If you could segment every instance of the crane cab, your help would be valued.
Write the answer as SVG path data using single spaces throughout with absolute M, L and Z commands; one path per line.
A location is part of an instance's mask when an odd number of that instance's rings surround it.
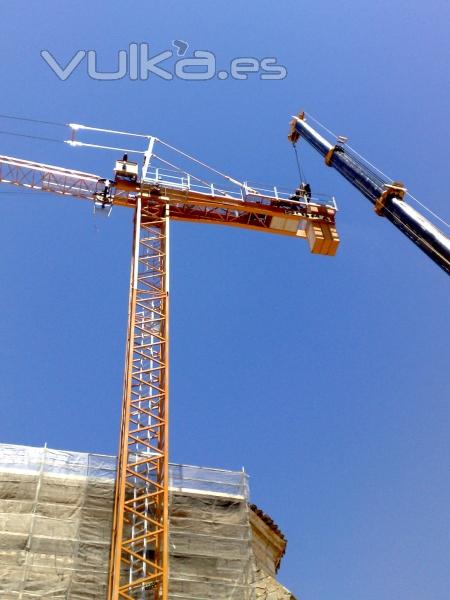
M 115 180 L 126 180 L 134 182 L 138 181 L 138 163 L 133 161 L 129 161 L 126 154 L 122 159 L 115 162 L 114 174 L 115 172 Z

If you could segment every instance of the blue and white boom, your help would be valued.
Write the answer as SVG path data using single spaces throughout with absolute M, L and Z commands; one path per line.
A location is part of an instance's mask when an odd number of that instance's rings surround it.
M 432 223 L 408 204 L 405 200 L 406 187 L 401 182 L 387 182 L 383 177 L 355 155 L 343 144 L 337 143 L 333 145 L 329 142 L 306 122 L 305 113 L 301 113 L 291 121 L 289 140 L 294 144 L 302 137 L 324 157 L 327 165 L 334 168 L 365 196 L 373 205 L 377 214 L 386 218 L 411 240 L 438 265 L 450 275 L 450 239 Z

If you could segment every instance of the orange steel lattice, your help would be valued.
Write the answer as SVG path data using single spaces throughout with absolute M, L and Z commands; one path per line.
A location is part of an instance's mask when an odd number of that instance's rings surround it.
M 0 155 L 0 182 L 26 188 L 89 200 L 104 207 L 104 202 L 134 209 L 135 217 L 130 288 L 128 333 L 122 416 L 110 563 L 109 600 L 168 600 L 168 355 L 168 298 L 169 210 L 170 220 L 218 224 L 291 236 L 308 241 L 311 252 L 331 256 L 336 253 L 339 241 L 335 226 L 336 205 L 312 201 L 307 202 L 289 194 L 280 195 L 276 188 L 265 190 L 242 185 L 238 194 L 226 192 L 216 187 L 195 184 L 187 176 L 175 181 L 163 178 L 161 170 L 144 169 L 143 178 L 116 177 L 110 188 L 111 196 L 105 195 L 105 179 L 93 174 Z M 150 139 L 146 160 L 148 165 L 154 140 Z
M 162 217 L 160 208 L 143 206 L 138 199 L 136 210 L 131 274 L 127 352 L 120 446 L 110 569 L 110 585 L 109 596 L 111 600 L 126 599 L 167 600 L 168 596 L 168 208 Z

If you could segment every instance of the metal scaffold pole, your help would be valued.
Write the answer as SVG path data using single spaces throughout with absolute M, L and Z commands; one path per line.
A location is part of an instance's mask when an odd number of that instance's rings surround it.
M 168 207 L 162 217 L 160 208 L 144 206 L 140 197 L 136 205 L 130 288 L 129 318 L 122 417 L 110 564 L 109 600 L 167 600 L 168 596 L 168 339 L 168 306 L 169 224 Z

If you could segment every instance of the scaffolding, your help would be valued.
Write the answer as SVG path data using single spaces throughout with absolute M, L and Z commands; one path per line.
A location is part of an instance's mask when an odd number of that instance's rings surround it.
M 0 445 L 0 597 L 4 600 L 32 600 L 50 598 L 57 600 L 97 600 L 106 598 L 116 467 L 116 458 L 109 456 L 9 445 Z M 171 464 L 169 472 L 170 490 L 170 598 L 176 600 L 251 600 L 255 599 L 254 579 L 255 573 L 248 502 L 248 484 L 246 473 Z M 143 589 L 141 599 L 147 598 Z

